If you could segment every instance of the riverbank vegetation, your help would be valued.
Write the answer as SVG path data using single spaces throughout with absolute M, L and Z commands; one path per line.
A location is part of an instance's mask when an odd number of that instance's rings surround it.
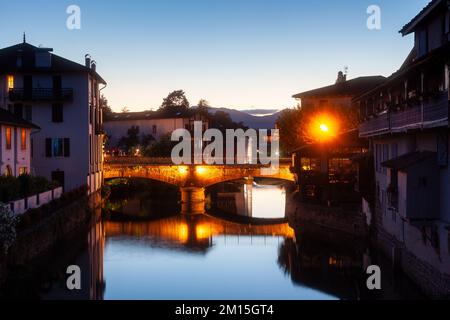
M 47 180 L 46 178 L 37 176 L 33 176 L 26 174 L 17 177 L 9 176 L 0 176 L 0 202 L 5 203 L 21 199 L 37 194 L 57 188 L 59 186 L 57 182 Z

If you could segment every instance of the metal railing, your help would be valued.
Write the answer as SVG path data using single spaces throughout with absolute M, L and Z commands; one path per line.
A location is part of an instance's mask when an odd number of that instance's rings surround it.
M 448 125 L 449 105 L 447 94 L 444 94 L 439 97 L 434 99 L 426 99 L 425 101 L 410 105 L 403 110 L 399 111 L 393 111 L 387 112 L 361 123 L 359 129 L 360 137 L 366 137 L 391 132 L 401 132 L 409 129 L 438 127 L 439 126 Z
M 73 101 L 73 89 L 69 88 L 58 89 L 50 88 L 34 88 L 30 90 L 20 88 L 9 89 L 9 100 L 12 101 Z

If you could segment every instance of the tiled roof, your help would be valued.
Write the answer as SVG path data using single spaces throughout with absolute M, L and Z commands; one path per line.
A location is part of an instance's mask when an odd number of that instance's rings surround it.
M 161 119 L 186 118 L 190 118 L 195 114 L 195 110 L 191 109 L 182 111 L 178 110 L 162 110 L 152 111 L 132 112 L 114 113 L 106 117 L 105 122 L 112 121 L 140 120 Z
M 384 81 L 386 77 L 380 76 L 367 76 L 365 77 L 361 77 L 350 80 L 340 83 L 304 92 L 294 95 L 293 98 L 300 99 L 302 98 L 315 97 L 346 96 L 353 96 L 358 95 L 378 85 Z
M 104 79 L 94 70 L 85 66 L 69 60 L 51 53 L 51 67 L 35 67 L 35 53 L 38 52 L 50 51 L 52 49 L 40 48 L 27 43 L 21 43 L 13 46 L 0 49 L 0 69 L 2 73 L 15 72 L 46 72 L 50 73 L 67 72 L 87 72 L 96 77 L 101 83 L 106 83 Z M 22 56 L 22 66 L 17 66 L 17 58 L 19 54 Z
M 15 116 L 15 115 L 6 110 L 2 108 L 0 108 L 0 124 L 14 126 L 18 127 L 29 128 L 40 129 L 38 126 L 30 122 Z
M 439 5 L 439 4 L 445 2 L 442 0 L 432 0 L 428 5 L 423 8 L 418 14 L 399 31 L 401 34 L 406 35 L 412 32 L 413 31 L 412 27 L 416 25 L 418 23 L 425 17 L 435 8 Z

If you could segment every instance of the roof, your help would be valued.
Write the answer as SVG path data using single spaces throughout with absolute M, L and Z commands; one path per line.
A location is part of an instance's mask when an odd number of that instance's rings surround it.
M 48 48 L 40 48 L 24 42 L 16 45 L 0 49 L 0 69 L 3 73 L 12 72 L 38 72 L 42 73 L 49 72 L 47 73 L 68 72 L 86 72 L 97 78 L 101 83 L 106 84 L 106 82 L 96 71 L 81 64 L 72 61 L 51 53 L 52 49 Z M 49 52 L 51 55 L 51 67 L 35 67 L 35 52 Z M 17 59 L 19 53 L 22 57 L 22 66 L 17 66 Z
M 360 94 L 378 85 L 383 82 L 386 78 L 382 76 L 366 76 L 364 77 L 360 77 L 343 82 L 328 86 L 304 92 L 294 95 L 293 98 L 299 99 L 311 97 L 318 97 L 341 96 L 355 96 Z
M 26 128 L 41 129 L 38 126 L 30 122 L 25 120 L 18 117 L 6 110 L 2 108 L 0 108 L 0 124 Z
M 444 0 L 432 0 L 428 5 L 423 8 L 418 14 L 399 31 L 404 36 L 414 31 L 416 26 L 424 20 L 432 11 L 436 9 L 439 5 L 444 4 Z
M 113 121 L 141 120 L 160 119 L 188 118 L 192 117 L 196 113 L 195 110 L 189 109 L 184 111 L 178 110 L 163 110 L 151 111 L 153 110 L 138 112 L 133 112 L 113 113 L 106 118 L 104 122 Z
M 382 163 L 382 166 L 385 167 L 398 170 L 403 171 L 414 165 L 415 165 L 425 160 L 432 158 L 436 158 L 436 153 L 429 151 L 418 151 L 409 153 Z
M 394 81 L 400 78 L 406 74 L 423 65 L 428 63 L 432 64 L 436 63 L 436 59 L 446 59 L 450 53 L 450 42 L 442 46 L 431 51 L 426 55 L 420 58 L 416 58 L 416 52 L 413 48 L 413 52 L 410 53 L 400 69 L 387 78 L 385 78 L 385 81 L 376 86 L 369 90 L 361 93 L 361 94 L 354 97 L 352 101 L 357 101 L 366 96 L 370 95 L 375 92 L 381 89 L 390 84 Z

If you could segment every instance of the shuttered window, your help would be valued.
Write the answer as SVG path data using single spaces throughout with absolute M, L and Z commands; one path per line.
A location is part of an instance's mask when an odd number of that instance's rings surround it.
M 63 105 L 59 103 L 54 103 L 52 106 L 52 122 L 59 123 L 63 122 Z

